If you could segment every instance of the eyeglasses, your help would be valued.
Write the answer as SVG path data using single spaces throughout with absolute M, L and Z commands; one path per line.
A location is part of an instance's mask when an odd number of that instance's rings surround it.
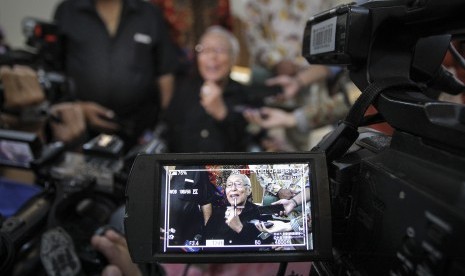
M 203 45 L 199 44 L 195 46 L 195 51 L 199 54 L 216 53 L 214 54 L 221 55 L 226 55 L 230 53 L 230 51 L 228 48 L 220 47 L 204 47 Z
M 233 182 L 227 182 L 226 184 L 226 188 L 230 188 L 229 189 L 233 188 L 234 185 L 237 188 L 242 188 L 246 186 L 243 182 L 237 181 Z

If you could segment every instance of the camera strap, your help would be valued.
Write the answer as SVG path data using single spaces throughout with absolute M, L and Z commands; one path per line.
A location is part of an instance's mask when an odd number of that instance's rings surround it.
M 341 121 L 334 131 L 319 142 L 311 151 L 325 152 L 326 156 L 326 161 L 329 163 L 337 159 L 343 155 L 358 138 L 358 127 L 362 124 L 366 112 L 368 108 L 376 99 L 381 93 L 389 90 L 400 89 L 413 89 L 416 91 L 421 91 L 420 87 L 409 79 L 402 77 L 392 77 L 373 82 L 366 87 L 350 109 L 345 119 Z

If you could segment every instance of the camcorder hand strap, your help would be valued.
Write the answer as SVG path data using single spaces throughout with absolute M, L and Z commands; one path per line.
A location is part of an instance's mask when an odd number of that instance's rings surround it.
M 358 137 L 358 127 L 362 124 L 366 112 L 368 108 L 382 92 L 386 92 L 388 90 L 401 89 L 405 92 L 405 89 L 412 89 L 416 91 L 421 91 L 420 87 L 409 79 L 401 77 L 392 77 L 373 82 L 365 88 L 359 98 L 355 102 L 346 117 L 331 134 L 326 137 L 315 146 L 311 151 L 325 152 L 327 164 L 341 157 L 350 147 Z

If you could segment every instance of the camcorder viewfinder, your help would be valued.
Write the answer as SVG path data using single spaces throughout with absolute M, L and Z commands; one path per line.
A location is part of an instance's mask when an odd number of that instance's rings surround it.
M 127 199 L 125 225 L 129 251 L 134 262 L 141 263 L 206 263 L 229 262 L 271 262 L 325 260 L 331 257 L 331 221 L 328 179 L 325 157 L 322 153 L 253 153 L 243 154 L 237 153 L 205 154 L 144 154 L 136 157 L 128 179 L 126 195 Z M 262 186 L 277 189 L 279 185 L 290 188 L 295 198 L 302 198 L 290 213 L 283 214 L 285 205 L 277 203 L 278 198 L 271 200 Z M 242 228 L 238 230 L 233 227 L 239 220 Z M 287 201 L 296 203 L 295 199 Z

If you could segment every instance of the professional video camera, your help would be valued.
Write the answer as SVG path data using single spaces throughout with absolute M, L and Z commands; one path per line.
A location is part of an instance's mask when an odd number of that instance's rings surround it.
M 42 187 L 42 191 L 27 202 L 12 216 L 6 219 L 0 227 L 1 240 L 0 245 L 0 273 L 11 273 L 11 275 L 29 275 L 33 270 L 35 274 L 44 268 L 48 275 L 61 275 L 70 271 L 76 274 L 80 271 L 90 275 L 102 268 L 106 261 L 90 247 L 90 237 L 98 228 L 108 224 L 112 214 L 122 203 L 122 192 L 125 179 L 121 177 L 123 161 L 118 151 L 122 148 L 122 141 L 116 136 L 100 135 L 83 146 L 83 153 L 68 152 L 61 142 L 42 145 L 36 134 L 7 130 L 0 130 L 0 148 L 1 152 L 0 163 L 1 167 L 10 167 L 31 170 L 35 173 L 36 179 L 35 184 Z
M 44 270 L 49 275 L 94 275 L 99 275 L 106 262 L 105 258 L 95 251 L 90 244 L 91 235 L 108 226 L 122 233 L 122 219 L 118 217 L 118 210 L 124 203 L 124 191 L 130 166 L 136 153 L 159 153 L 165 150 L 158 138 L 135 149 L 126 155 L 122 155 L 123 141 L 116 136 L 101 134 L 83 145 L 81 153 L 67 151 L 63 143 L 59 142 L 43 145 L 36 134 L 9 130 L 0 130 L 0 168 L 10 167 L 18 169 L 32 170 L 36 177 L 35 183 L 41 191 L 29 200 L 13 215 L 0 222 L 0 275 L 42 275 Z
M 464 40 L 465 24 L 462 18 L 465 5 L 464 1 L 369 1 L 359 5 L 353 4 L 343 5 L 312 17 L 305 28 L 303 54 L 310 63 L 347 65 L 352 80 L 363 92 L 343 122 L 311 151 L 325 151 L 329 166 L 333 230 L 333 262 L 315 262 L 314 273 L 322 275 L 462 275 L 465 271 L 465 240 L 463 234 L 465 227 L 463 184 L 465 180 L 465 132 L 465 105 L 437 101 L 438 92 L 456 94 L 465 92 L 465 86 L 454 78 L 441 64 L 448 49 L 451 40 Z M 363 132 L 361 127 L 385 120 L 395 131 L 391 137 L 372 130 Z M 364 117 L 365 112 L 372 103 L 378 111 L 377 117 Z M 463 56 L 458 62 L 464 65 Z
M 11 49 L 5 53 L 0 55 L 0 66 L 5 66 L 24 65 L 30 67 L 37 72 L 38 80 L 45 94 L 46 100 L 42 103 L 24 110 L 8 109 L 3 108 L 2 112 L 18 116 L 21 122 L 29 122 L 42 119 L 47 116 L 47 112 L 49 104 L 71 99 L 73 96 L 73 86 L 70 80 L 63 73 L 62 56 L 63 40 L 58 31 L 58 27 L 52 23 L 42 21 L 34 18 L 27 17 L 22 20 L 22 26 L 26 47 L 23 49 Z M 0 81 L 0 105 L 3 106 L 4 100 L 4 88 Z

